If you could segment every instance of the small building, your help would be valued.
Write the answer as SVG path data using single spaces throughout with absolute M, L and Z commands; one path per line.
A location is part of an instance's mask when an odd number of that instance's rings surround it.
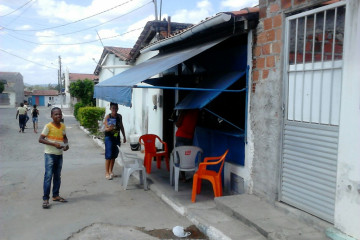
M 94 82 L 94 84 L 97 84 L 99 80 L 99 77 L 93 74 L 81 73 L 69 73 L 68 67 L 67 69 L 66 67 L 65 76 L 65 90 L 64 95 L 65 95 L 62 101 L 62 104 L 65 105 L 70 106 L 75 104 L 79 101 L 76 98 L 72 97 L 71 96 L 69 90 L 70 84 L 79 80 L 81 80 L 81 81 L 86 79 L 90 80 Z
M 3 84 L 4 82 L 5 87 L 4 91 L 0 94 L 0 106 L 5 107 L 17 107 L 21 103 L 24 101 L 24 89 L 23 76 L 18 72 L 0 72 L 0 80 Z
M 56 105 L 61 104 L 61 96 L 60 96 L 58 91 L 56 90 L 34 90 L 32 94 L 32 104 L 36 104 L 38 106 L 48 106 L 48 102 L 49 103 L 52 105 Z

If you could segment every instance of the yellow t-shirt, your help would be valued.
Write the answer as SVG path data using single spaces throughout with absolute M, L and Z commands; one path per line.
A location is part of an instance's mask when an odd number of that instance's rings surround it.
M 26 113 L 27 109 L 24 107 L 18 107 L 17 109 L 19 113 L 19 115 L 24 115 Z
M 66 135 L 66 128 L 65 124 L 61 123 L 60 122 L 60 127 L 57 127 L 54 123 L 50 122 L 51 123 L 46 124 L 41 134 L 41 135 L 45 136 L 48 141 L 52 142 L 56 142 L 62 144 L 64 144 L 64 135 Z M 56 147 L 49 145 L 45 144 L 45 153 L 50 154 L 58 155 L 62 155 L 63 151 L 62 149 L 57 149 Z

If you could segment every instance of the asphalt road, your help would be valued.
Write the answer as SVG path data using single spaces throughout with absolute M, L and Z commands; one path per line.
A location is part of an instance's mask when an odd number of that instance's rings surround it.
M 191 222 L 171 209 L 150 191 L 146 191 L 133 179 L 129 184 L 131 189 L 123 190 L 120 184 L 121 177 L 117 177 L 110 181 L 105 179 L 103 150 L 87 135 L 80 128 L 69 110 L 63 110 L 70 148 L 64 155 L 60 195 L 67 199 L 69 203 L 59 203 L 50 201 L 51 209 L 42 209 L 42 190 L 44 170 L 44 158 L 43 153 L 44 145 L 38 142 L 39 134 L 33 132 L 31 118 L 27 124 L 29 128 L 25 129 L 25 133 L 19 133 L 18 122 L 15 118 L 16 110 L 0 108 L 0 239 L 52 239 L 149 239 L 172 238 L 171 229 L 175 226 L 191 227 Z M 39 133 L 45 124 L 51 121 L 49 108 L 39 107 Z M 114 172 L 119 175 L 122 169 L 116 164 Z

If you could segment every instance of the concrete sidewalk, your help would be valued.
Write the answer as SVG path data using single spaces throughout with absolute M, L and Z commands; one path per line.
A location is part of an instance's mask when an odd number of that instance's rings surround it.
M 282 204 L 272 205 L 253 195 L 244 194 L 240 195 L 233 195 L 216 198 L 214 197 L 211 185 L 208 181 L 203 181 L 202 190 L 196 199 L 196 203 L 191 202 L 192 181 L 183 182 L 179 182 L 179 192 L 176 192 L 169 182 L 169 173 L 165 167 L 165 163 L 162 163 L 161 169 L 157 169 L 155 161 L 153 161 L 152 170 L 151 174 L 147 175 L 149 188 L 160 198 L 180 214 L 186 217 L 192 222 L 205 234 L 211 239 L 287 239 L 291 240 L 302 239 L 315 239 L 317 240 L 328 239 L 325 234 L 325 229 L 332 226 L 316 218 L 307 217 L 305 221 L 301 221 L 297 213 L 292 213 L 291 209 Z M 139 158 L 143 159 L 144 155 L 139 151 L 132 151 L 129 144 L 122 144 L 121 149 L 124 153 L 129 153 L 136 154 Z M 138 182 L 140 177 L 136 171 L 133 175 Z M 104 147 L 103 143 L 98 139 L 94 139 L 100 146 Z

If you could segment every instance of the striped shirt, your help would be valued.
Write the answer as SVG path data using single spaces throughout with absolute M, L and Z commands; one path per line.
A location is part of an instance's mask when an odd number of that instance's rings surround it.
M 45 136 L 48 141 L 52 142 L 56 142 L 60 144 L 63 144 L 64 139 L 64 135 L 66 135 L 66 128 L 65 124 L 61 123 L 60 122 L 60 127 L 57 127 L 54 123 L 50 122 L 51 123 L 46 124 L 41 134 L 41 135 Z M 62 149 L 57 149 L 56 147 L 49 145 L 45 144 L 45 153 L 50 154 L 58 155 L 62 155 L 63 151 Z

